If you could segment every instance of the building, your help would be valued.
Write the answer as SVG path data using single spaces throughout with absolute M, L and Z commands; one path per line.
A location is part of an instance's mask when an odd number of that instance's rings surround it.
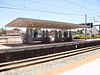
M 19 29 L 15 29 L 11 30 L 6 30 L 6 35 L 21 35 L 21 30 Z
M 57 42 L 72 41 L 72 38 L 71 29 L 81 28 L 85 28 L 88 26 L 76 24 L 63 22 L 54 21 L 42 20 L 37 19 L 23 18 L 17 18 L 17 19 L 7 24 L 6 26 L 11 27 L 25 27 L 26 29 L 26 34 L 23 35 L 23 43 L 32 44 L 36 41 L 40 41 L 42 43 L 46 43 Z M 53 30 L 53 36 L 54 40 L 52 42 L 51 39 L 53 38 L 50 38 L 50 34 L 49 36 L 51 30 Z

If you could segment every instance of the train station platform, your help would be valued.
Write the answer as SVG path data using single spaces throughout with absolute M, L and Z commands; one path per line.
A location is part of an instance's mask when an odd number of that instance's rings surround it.
M 3 43 L 0 43 L 0 50 L 3 49 L 15 48 L 22 47 L 22 48 L 26 47 L 30 47 L 34 46 L 32 47 L 36 46 L 34 47 L 39 46 L 51 45 L 55 45 L 59 44 L 57 45 L 62 44 L 68 44 L 66 45 L 73 43 L 82 43 L 90 41 L 90 42 L 93 41 L 99 41 L 100 39 L 100 38 L 96 38 L 98 39 L 86 39 L 88 40 L 82 39 L 73 39 L 73 41 L 68 42 L 64 42 L 54 43 L 50 44 L 52 43 L 46 44 L 32 44 L 34 45 L 22 44 L 20 39 L 20 43 L 19 41 L 18 41 L 13 40 L 15 39 L 10 39 L 10 42 L 8 39 L 8 43 L 5 43 L 3 40 Z M 19 40 L 19 38 L 17 38 L 18 40 Z M 12 43 L 12 41 L 13 41 L 13 42 Z
M 70 70 L 62 73 L 58 75 L 100 75 L 100 66 L 99 68 L 100 62 L 100 58 L 96 59 L 95 60 L 80 66 L 76 68 Z
M 48 55 L 53 54 L 59 53 L 72 50 L 83 48 L 93 46 L 100 45 L 100 40 L 90 40 L 92 41 L 88 40 L 90 41 L 86 40 L 87 41 L 83 40 L 74 40 L 70 42 L 53 43 L 49 44 L 40 44 L 34 45 L 20 44 L 22 43 L 18 44 L 5 44 L 3 45 L 7 48 L 1 49 L 0 50 L 0 63 L 12 61 L 26 59 L 36 57 Z

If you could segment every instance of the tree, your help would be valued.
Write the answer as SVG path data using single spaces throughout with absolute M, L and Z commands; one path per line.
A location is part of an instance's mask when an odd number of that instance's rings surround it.
M 0 30 L 0 34 L 5 34 L 5 31 L 2 27 Z
M 83 30 L 78 30 L 77 29 L 76 34 L 80 34 L 78 35 L 83 34 Z

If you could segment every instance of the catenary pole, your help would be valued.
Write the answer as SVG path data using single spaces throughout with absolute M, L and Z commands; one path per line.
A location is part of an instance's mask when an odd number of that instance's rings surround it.
M 85 14 L 85 26 L 86 24 L 85 31 L 85 40 L 87 40 L 87 14 Z

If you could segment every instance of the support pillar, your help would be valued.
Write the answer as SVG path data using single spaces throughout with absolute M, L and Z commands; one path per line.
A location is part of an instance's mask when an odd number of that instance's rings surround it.
M 48 30 L 44 31 L 42 33 L 42 43 L 49 43 L 50 41 Z
M 62 35 L 60 30 L 59 33 L 59 41 L 62 41 Z
M 70 38 L 69 33 L 70 32 L 66 31 L 65 41 L 69 41 Z
M 46 42 L 45 41 L 45 31 L 43 29 L 42 34 L 42 43 Z
M 46 32 L 46 38 L 49 38 L 49 34 L 47 29 Z
M 46 31 L 46 34 L 45 43 L 50 43 L 49 33 L 47 29 Z
M 26 27 L 26 32 L 23 36 L 23 44 L 27 44 L 27 38 L 29 31 L 28 27 L 27 29 Z
M 23 43 L 29 44 L 33 44 L 32 33 L 32 28 L 27 28 L 26 30 L 26 34 L 23 39 Z
M 72 34 L 70 29 L 69 34 L 69 40 L 72 41 Z
M 58 31 L 55 30 L 55 37 L 54 42 L 59 42 Z
M 65 30 L 64 33 L 64 37 L 68 36 L 67 35 Z
M 67 41 L 67 33 L 68 32 L 64 31 L 64 39 L 62 40 Z

